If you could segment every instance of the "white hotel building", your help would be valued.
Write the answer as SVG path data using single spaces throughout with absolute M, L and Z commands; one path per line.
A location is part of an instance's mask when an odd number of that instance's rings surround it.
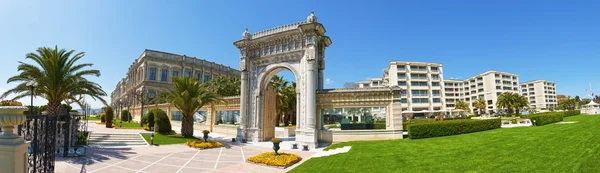
M 498 96 L 503 92 L 513 92 L 521 94 L 521 92 L 518 75 L 504 72 L 494 71 L 492 70 L 476 75 L 465 80 L 444 80 L 442 63 L 418 62 L 392 61 L 384 71 L 383 78 L 374 78 L 369 81 L 363 81 L 358 84 L 360 88 L 396 85 L 403 89 L 401 102 L 403 111 L 420 112 L 441 112 L 448 111 L 455 108 L 455 104 L 460 100 L 464 100 L 471 107 L 471 112 L 476 111 L 472 103 L 480 97 L 486 101 L 488 112 L 497 112 L 496 101 Z M 552 105 L 556 105 L 555 83 L 545 81 L 538 84 L 534 88 L 539 97 L 532 103 L 532 108 L 538 109 Z
M 544 80 L 535 80 L 521 83 L 521 94 L 529 99 L 531 108 L 540 109 L 548 109 L 557 107 L 556 83 Z

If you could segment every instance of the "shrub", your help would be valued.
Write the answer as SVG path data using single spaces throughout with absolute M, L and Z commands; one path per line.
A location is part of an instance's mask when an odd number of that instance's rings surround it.
M 581 114 L 581 111 L 579 110 L 569 110 L 571 111 L 567 111 L 563 112 L 563 117 L 567 117 Z
M 155 120 L 155 124 L 156 126 L 154 127 L 156 132 L 163 134 L 168 134 L 172 133 L 172 129 L 171 124 L 169 118 L 166 113 L 162 110 L 160 109 L 156 109 L 154 112 Z
M 131 116 L 129 112 L 126 110 L 122 110 L 121 113 L 121 121 L 129 121 L 131 120 Z
M 374 128 L 377 129 L 386 129 L 386 123 L 385 122 L 381 123 L 380 122 L 376 122 L 375 124 L 374 122 Z
M 146 125 L 148 122 L 148 115 L 146 115 L 142 117 L 141 120 L 140 119 L 142 125 Z
M 154 127 L 155 123 L 155 112 L 156 110 L 154 109 L 149 111 L 147 117 L 148 115 L 147 119 L 148 127 Z
M 212 148 L 223 147 L 224 145 L 222 143 L 218 142 L 209 141 L 205 142 L 202 140 L 197 140 L 193 141 L 190 141 L 186 142 L 186 146 L 187 145 L 190 147 L 206 149 L 207 148 Z
M 106 117 L 104 113 L 103 112 L 100 116 L 101 123 L 105 123 L 106 121 Z
M 109 106 L 108 105 L 105 109 L 106 114 L 105 117 L 105 121 L 108 122 L 112 122 L 114 117 L 114 114 L 112 108 Z M 108 125 L 107 125 L 107 127 L 112 127 Z
M 551 112 L 547 113 L 544 113 L 532 115 L 530 118 L 530 119 L 533 123 L 535 121 L 534 125 L 539 126 L 541 126 L 553 123 L 562 121 L 563 119 L 563 114 L 565 113 L 559 112 Z
M 257 155 L 251 157 L 247 159 L 250 162 L 268 165 L 270 166 L 285 167 L 289 166 L 300 161 L 302 158 L 296 154 L 279 152 L 279 156 L 274 156 L 274 152 L 264 152 Z
M 428 123 L 416 124 L 412 124 L 408 125 L 408 130 L 409 138 L 414 139 L 428 138 L 435 137 L 455 135 L 495 129 L 501 127 L 501 119 L 490 119 L 486 120 L 464 120 L 442 121 Z

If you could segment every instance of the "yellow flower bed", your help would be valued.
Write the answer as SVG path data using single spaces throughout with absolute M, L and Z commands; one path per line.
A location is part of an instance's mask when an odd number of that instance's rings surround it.
M 103 122 L 98 121 L 98 122 L 95 123 L 97 124 L 106 124 Z
M 221 147 L 225 146 L 223 144 L 219 142 L 215 142 L 211 141 L 205 142 L 202 140 L 197 140 L 193 141 L 185 142 L 187 143 L 185 144 L 191 147 L 198 148 L 204 148 L 202 149 L 210 148 L 214 148 Z
M 299 162 L 302 158 L 298 155 L 290 153 L 287 153 L 279 152 L 279 156 L 274 156 L 274 152 L 264 152 L 257 155 L 251 157 L 247 159 L 250 163 L 251 162 L 262 164 L 265 164 L 271 166 L 286 167 L 292 164 Z

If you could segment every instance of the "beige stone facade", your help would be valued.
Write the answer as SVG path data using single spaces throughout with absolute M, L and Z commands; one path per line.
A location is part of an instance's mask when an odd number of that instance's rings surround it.
M 190 57 L 185 55 L 181 55 L 146 49 L 130 66 L 125 77 L 119 81 L 111 95 L 111 105 L 117 114 L 122 110 L 131 110 L 134 119 L 140 120 L 140 114 L 139 110 L 141 103 L 134 98 L 132 92 L 144 90 L 147 94 L 148 98 L 155 97 L 163 89 L 172 86 L 172 76 L 183 76 L 196 77 L 199 82 L 206 82 L 218 76 L 240 76 L 240 71 L 226 66 L 194 57 Z M 168 111 L 170 116 L 172 112 Z M 144 112 L 148 110 L 146 108 Z

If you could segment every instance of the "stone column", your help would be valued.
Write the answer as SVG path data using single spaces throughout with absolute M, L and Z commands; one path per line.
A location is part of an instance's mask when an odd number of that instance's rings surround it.
M 16 108 L 12 108 L 4 108 L 0 109 L 0 125 L 4 125 L 2 131 L 0 134 L 0 172 L 5 173 L 21 173 L 28 172 L 28 157 L 27 155 L 28 151 L 29 143 L 24 141 L 23 137 L 15 135 L 15 129 L 19 124 L 23 124 L 26 118 L 22 113 L 24 111 L 28 109 L 25 107 L 20 107 Z
M 317 136 L 316 122 L 317 124 L 316 117 L 317 119 L 316 98 L 317 80 L 318 74 L 317 63 L 315 59 L 314 47 L 310 47 L 307 54 L 306 71 L 306 84 L 305 93 L 306 97 L 305 101 L 306 105 L 305 112 L 305 121 L 306 127 L 302 129 L 304 129 L 304 139 L 301 139 L 304 145 L 308 145 L 312 150 L 318 145 L 317 140 L 318 134 Z
M 242 139 L 246 139 L 246 129 L 248 125 L 247 126 L 248 110 L 248 73 L 246 69 L 246 64 L 245 59 L 242 59 L 241 66 L 245 68 L 241 68 L 241 84 L 240 105 L 240 117 L 239 124 L 240 124 L 237 130 L 237 134 L 236 139 L 238 141 L 242 141 Z

